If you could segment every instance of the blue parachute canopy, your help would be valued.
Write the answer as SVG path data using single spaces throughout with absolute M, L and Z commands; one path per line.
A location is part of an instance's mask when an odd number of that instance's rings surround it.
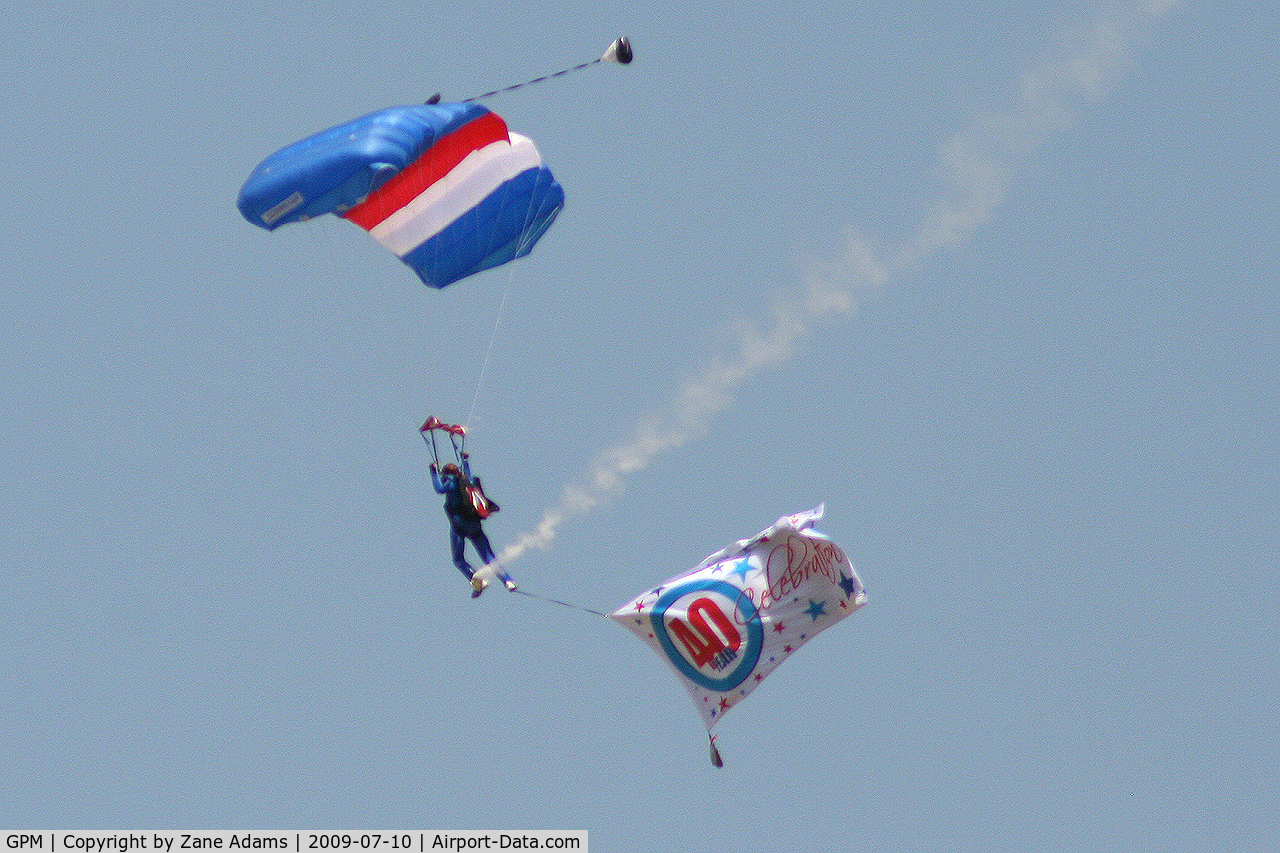
M 477 103 L 446 103 L 391 107 L 321 132 L 274 153 L 255 168 L 241 190 L 237 206 L 248 221 L 267 230 L 331 213 L 356 222 L 415 271 L 426 284 L 438 288 L 528 253 L 562 208 L 565 196 L 531 140 L 510 131 L 499 116 Z

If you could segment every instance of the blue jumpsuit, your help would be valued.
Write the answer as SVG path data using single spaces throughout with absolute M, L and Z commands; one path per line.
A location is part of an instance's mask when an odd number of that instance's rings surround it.
M 464 556 L 465 543 L 469 538 L 484 564 L 494 562 L 496 557 L 482 528 L 481 520 L 476 516 L 464 491 L 461 479 L 451 474 L 441 474 L 433 467 L 431 473 L 435 491 L 445 496 L 444 508 L 450 524 L 452 558 L 455 565 L 469 580 L 475 572 Z M 471 476 L 469 462 L 464 458 L 462 462 L 462 473 L 468 480 Z

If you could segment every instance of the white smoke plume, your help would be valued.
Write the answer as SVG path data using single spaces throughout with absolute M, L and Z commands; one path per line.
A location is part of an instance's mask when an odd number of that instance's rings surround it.
M 1176 0 L 1140 0 L 1100 11 L 1088 24 L 1063 35 L 1052 54 L 1021 77 L 1015 96 L 1004 109 L 984 111 L 940 147 L 936 196 L 926 203 L 919 225 L 901 244 L 878 251 L 870 239 L 850 230 L 843 256 L 813 266 L 800 299 L 792 294 L 768 316 L 766 324 L 741 330 L 738 349 L 727 358 L 711 361 L 693 380 L 684 384 L 661 411 L 638 425 L 629 439 L 597 456 L 582 483 L 567 486 L 557 502 L 545 510 L 536 529 L 520 536 L 499 558 L 504 562 L 514 561 L 531 548 L 548 549 L 563 524 L 604 504 L 622 490 L 626 476 L 645 469 L 658 456 L 704 436 L 714 417 L 732 406 L 741 387 L 765 370 L 788 361 L 800 340 L 823 321 L 854 311 L 861 295 L 878 291 L 910 274 L 939 253 L 964 243 L 993 217 L 1021 165 L 1055 135 L 1073 126 L 1087 105 L 1102 98 L 1133 55 L 1134 47 L 1154 21 L 1174 7 Z

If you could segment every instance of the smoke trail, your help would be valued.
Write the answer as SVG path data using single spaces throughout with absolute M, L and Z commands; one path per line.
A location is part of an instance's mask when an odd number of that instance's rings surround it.
M 1132 56 L 1134 44 L 1154 21 L 1174 7 L 1176 0 L 1142 0 L 1100 12 L 1088 25 L 1063 36 L 1054 52 L 1021 78 L 1015 97 L 1006 109 L 984 111 L 940 148 L 938 194 L 926 205 L 918 227 L 901 244 L 879 252 L 869 238 L 850 230 L 842 257 L 814 265 L 806 277 L 804 294 L 772 309 L 767 323 L 742 329 L 737 350 L 728 357 L 711 361 L 697 377 L 683 385 L 663 409 L 638 425 L 631 438 L 597 456 L 582 484 L 567 486 L 558 502 L 547 508 L 535 530 L 523 535 L 500 556 L 505 563 L 516 559 L 531 548 L 548 549 L 562 524 L 607 502 L 623 488 L 625 476 L 645 469 L 658 456 L 704 436 L 713 417 L 733 406 L 738 390 L 762 371 L 789 360 L 798 344 L 818 323 L 854 311 L 860 294 L 878 291 L 907 276 L 937 254 L 964 243 L 993 217 L 1020 165 L 1056 134 L 1071 128 L 1086 105 L 1102 98 Z

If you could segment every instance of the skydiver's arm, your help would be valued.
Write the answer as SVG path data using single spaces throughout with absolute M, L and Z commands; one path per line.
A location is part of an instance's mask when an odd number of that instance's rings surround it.
M 435 466 L 431 465 L 431 474 L 434 490 L 440 494 L 444 494 L 448 491 L 443 483 L 439 474 Z

